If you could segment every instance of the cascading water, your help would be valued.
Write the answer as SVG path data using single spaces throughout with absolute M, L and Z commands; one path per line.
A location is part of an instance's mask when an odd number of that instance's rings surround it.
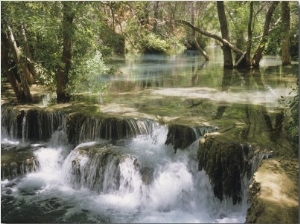
M 45 111 L 37 109 L 27 109 L 27 110 L 12 108 L 7 105 L 2 105 L 1 112 L 1 140 L 10 139 L 20 139 L 24 143 L 31 141 L 45 141 L 49 140 L 52 134 L 58 129 L 62 129 L 66 130 L 66 118 L 64 114 L 58 111 Z
M 40 165 L 38 170 L 10 181 L 2 180 L 2 222 L 124 222 L 191 222 L 244 222 L 247 208 L 247 201 L 245 195 L 241 204 L 233 205 L 230 199 L 226 199 L 221 202 L 215 197 L 209 180 L 204 171 L 198 171 L 197 155 L 198 145 L 198 139 L 186 149 L 180 150 L 175 154 L 172 145 L 165 145 L 168 131 L 167 127 L 154 124 L 149 126 L 139 125 L 131 125 L 135 132 L 140 134 L 134 137 L 115 140 L 98 139 L 92 142 L 85 142 L 78 145 L 72 151 L 67 139 L 67 135 L 64 128 L 58 128 L 53 133 L 49 142 L 37 147 L 34 153 Z M 244 187 L 248 187 L 247 182 Z

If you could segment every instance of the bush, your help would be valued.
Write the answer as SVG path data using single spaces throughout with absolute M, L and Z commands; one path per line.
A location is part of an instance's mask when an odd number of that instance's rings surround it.
M 286 114 L 289 120 L 285 126 L 285 128 L 288 134 L 287 138 L 289 139 L 291 143 L 296 152 L 298 153 L 298 149 L 299 131 L 299 94 L 298 90 L 299 84 L 299 78 L 298 76 L 297 83 L 297 87 L 293 88 L 292 92 L 289 94 L 296 92 L 296 94 L 291 100 L 287 102 L 286 110 Z

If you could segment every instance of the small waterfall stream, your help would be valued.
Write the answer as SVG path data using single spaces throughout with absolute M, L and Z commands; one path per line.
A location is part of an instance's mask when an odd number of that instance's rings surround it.
M 197 151 L 199 146 L 198 139 L 184 150 L 178 150 L 176 155 L 171 144 L 165 145 L 169 128 L 153 122 L 126 120 L 134 136 L 128 137 L 122 134 L 123 138 L 117 139 L 96 137 L 101 125 L 99 121 L 92 123 L 88 119 L 80 131 L 80 143 L 75 148 L 68 143 L 65 120 L 61 119 L 61 125 L 57 125 L 48 128 L 54 130 L 50 139 L 43 143 L 37 144 L 29 143 L 22 133 L 21 139 L 34 148 L 33 152 L 39 165 L 36 171 L 10 180 L 2 179 L 2 222 L 132 222 L 236 222 L 240 223 L 245 221 L 246 212 L 248 207 L 246 191 L 250 181 L 245 178 L 244 191 L 245 195 L 241 204 L 233 205 L 231 199 L 226 199 L 221 202 L 215 197 L 209 179 L 204 171 L 198 171 Z M 207 132 L 198 128 L 195 133 Z M 106 124 L 106 131 L 111 132 Z M 92 131 L 88 132 L 89 124 Z M 9 145 L 8 137 L 4 135 Z M 38 136 L 44 136 L 40 132 Z

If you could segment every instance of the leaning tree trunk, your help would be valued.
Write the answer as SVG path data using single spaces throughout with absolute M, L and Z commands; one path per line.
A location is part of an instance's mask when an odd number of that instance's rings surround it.
M 69 79 L 69 72 L 71 67 L 72 51 L 72 47 L 73 25 L 73 20 L 75 15 L 72 9 L 72 3 L 70 2 L 63 2 L 63 17 L 62 24 L 63 44 L 62 61 L 63 63 L 58 66 L 56 74 L 57 88 L 56 87 L 57 98 L 57 102 L 60 103 L 68 102 L 70 100 L 70 96 L 67 92 L 67 86 Z
M 26 62 L 21 55 L 20 51 L 18 47 L 12 30 L 10 26 L 8 25 L 7 24 L 8 34 L 8 46 L 10 47 L 13 57 L 18 69 L 18 73 L 20 77 L 20 81 L 21 96 L 22 96 L 19 101 L 22 102 L 31 102 L 32 98 L 29 87 L 29 82 L 33 82 L 32 77 L 26 64 Z
M 1 66 L 3 74 L 5 74 L 13 90 L 18 101 L 19 102 L 26 102 L 26 96 L 23 90 L 21 85 L 17 79 L 17 78 L 13 71 L 9 62 L 9 42 L 5 33 L 3 32 L 1 32 Z
M 218 16 L 220 24 L 222 38 L 230 42 L 228 26 L 226 17 L 225 13 L 224 2 L 220 1 L 218 1 L 217 4 Z M 233 62 L 231 48 L 227 45 L 223 45 L 222 49 L 223 49 L 224 67 L 225 68 L 232 68 L 233 66 Z
M 28 68 L 33 77 L 32 79 L 32 83 L 30 84 L 33 84 L 34 80 L 37 76 L 37 72 L 36 71 L 32 60 L 32 56 L 29 47 L 28 40 L 27 40 L 25 24 L 23 23 L 21 23 L 21 31 L 23 39 L 23 44 L 22 44 L 26 58 L 26 63 L 27 61 Z
M 282 21 L 282 25 L 281 32 L 282 32 L 281 36 L 281 40 L 282 58 L 282 65 L 290 65 L 291 63 L 290 43 L 290 34 L 289 36 L 290 30 L 290 11 L 289 2 L 285 1 L 282 1 L 281 4 L 281 10 L 282 16 L 281 14 Z
M 195 45 L 199 52 L 205 59 L 207 61 L 209 61 L 209 57 L 205 51 L 203 50 L 205 49 L 202 49 L 197 40 L 197 38 L 198 37 L 194 36 L 194 41 Z
M 266 44 L 268 40 L 269 29 L 272 17 L 275 10 L 279 2 L 272 2 L 272 3 L 266 14 L 265 22 L 264 26 L 263 35 L 258 47 L 252 59 L 253 66 L 258 67 L 259 67 L 260 60 L 262 59 L 262 54 L 265 48 Z

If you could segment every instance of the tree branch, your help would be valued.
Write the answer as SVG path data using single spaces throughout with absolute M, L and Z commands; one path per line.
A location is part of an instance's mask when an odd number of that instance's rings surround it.
M 201 28 L 193 26 L 192 24 L 184 20 L 176 20 L 177 23 L 180 23 L 187 26 L 196 31 L 200 33 L 205 36 L 212 38 L 219 41 L 219 42 L 224 43 L 222 44 L 228 46 L 238 55 L 242 55 L 243 53 L 243 51 L 242 51 L 236 47 L 228 41 L 219 36 L 215 34 L 213 34 L 201 29 Z

